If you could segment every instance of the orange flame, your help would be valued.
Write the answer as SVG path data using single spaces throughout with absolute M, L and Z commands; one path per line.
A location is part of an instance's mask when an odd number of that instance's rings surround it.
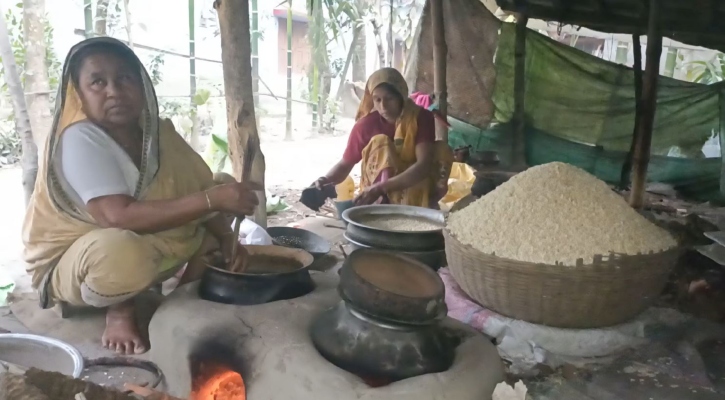
M 191 396 L 191 400 L 246 400 L 245 386 L 241 375 L 223 364 L 211 363 L 205 363 L 199 366 L 199 374 L 194 379 L 193 388 Z

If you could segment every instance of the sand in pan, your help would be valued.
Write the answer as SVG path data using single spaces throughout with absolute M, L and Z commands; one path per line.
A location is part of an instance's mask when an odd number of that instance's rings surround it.
M 434 277 L 422 267 L 395 256 L 375 253 L 363 255 L 355 260 L 353 266 L 354 271 L 362 278 L 373 285 L 383 290 L 399 295 L 415 298 L 435 297 L 440 292 L 440 286 Z

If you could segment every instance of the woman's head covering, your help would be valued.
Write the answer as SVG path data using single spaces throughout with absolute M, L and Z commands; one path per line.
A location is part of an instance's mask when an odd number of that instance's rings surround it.
M 84 40 L 72 47 L 66 57 L 63 68 L 62 79 L 58 89 L 58 94 L 56 98 L 55 117 L 52 133 L 59 134 L 69 125 L 87 118 L 82 108 L 79 96 L 71 78 L 71 66 L 80 62 L 74 58 L 83 56 L 81 51 L 91 47 L 103 49 L 103 47 L 123 53 L 129 60 L 137 65 L 142 81 L 146 106 L 142 118 L 142 127 L 146 117 L 153 116 L 157 118 L 159 113 L 156 95 L 152 82 L 144 66 L 132 50 L 122 42 L 116 39 L 108 37 L 97 37 Z
M 88 119 L 82 108 L 82 102 L 74 84 L 71 74 L 71 66 L 81 64 L 75 57 L 84 57 L 81 51 L 91 47 L 100 48 L 101 53 L 104 47 L 122 53 L 137 66 L 143 87 L 144 100 L 145 104 L 139 123 L 143 130 L 143 150 L 139 181 L 134 195 L 138 196 L 154 177 L 159 168 L 158 151 L 159 129 L 159 112 L 155 90 L 151 79 L 142 63 L 132 50 L 122 42 L 116 39 L 108 37 L 97 37 L 84 40 L 72 47 L 66 57 L 56 99 L 54 118 L 52 128 L 46 143 L 44 158 L 45 163 L 41 167 L 39 173 L 44 174 L 52 188 L 52 192 L 57 195 L 51 196 L 56 206 L 63 210 L 80 217 L 78 211 L 69 199 L 63 194 L 52 166 L 52 160 L 59 142 L 58 138 L 69 125 Z
M 373 73 L 368 79 L 365 87 L 365 91 L 356 116 L 356 121 L 369 114 L 374 109 L 372 93 L 375 89 L 382 84 L 387 84 L 393 87 L 396 91 L 404 100 L 404 111 L 409 102 L 409 97 L 408 86 L 404 78 L 400 72 L 393 68 L 382 68 Z

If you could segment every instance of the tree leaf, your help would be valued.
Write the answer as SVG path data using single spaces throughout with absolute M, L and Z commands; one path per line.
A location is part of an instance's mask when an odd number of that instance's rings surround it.
M 229 154 L 229 149 L 228 142 L 224 139 L 215 134 L 212 134 L 212 140 L 215 146 L 217 146 L 222 153 L 225 154 Z

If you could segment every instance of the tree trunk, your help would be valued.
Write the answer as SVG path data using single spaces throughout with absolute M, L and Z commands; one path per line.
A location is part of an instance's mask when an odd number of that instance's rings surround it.
M 352 65 L 352 82 L 362 82 L 366 81 L 367 77 L 366 64 L 367 60 L 366 53 L 366 35 L 364 26 L 360 26 L 354 30 L 354 34 L 357 38 L 355 43 Z
M 354 49 L 354 53 L 352 61 L 352 82 L 363 82 L 367 80 L 366 65 L 367 60 L 366 53 L 366 32 L 364 23 L 362 21 L 366 12 L 367 2 L 366 0 L 356 0 L 357 13 L 361 20 L 357 22 L 356 26 L 353 31 L 353 35 L 354 39 L 351 45 Z M 343 77 L 342 82 L 344 82 L 346 77 L 346 73 Z
M 23 23 L 26 55 L 25 66 L 25 87 L 27 108 L 35 142 L 39 149 L 43 149 L 46 138 L 52 127 L 52 117 L 50 98 L 50 85 L 46 57 L 45 29 L 47 22 L 45 15 L 45 0 L 23 0 Z
M 131 15 L 129 7 L 129 0 L 124 0 L 124 8 L 126 20 L 126 29 L 128 41 L 128 46 L 133 49 L 134 48 L 134 44 L 132 32 L 132 22 Z
M 393 34 L 393 30 L 395 18 L 394 0 L 390 0 L 389 11 L 389 23 L 387 47 L 387 67 L 393 67 L 394 65 L 393 58 L 394 60 L 394 50 L 395 42 Z
M 240 180 L 244 167 L 243 156 L 247 151 L 246 147 L 248 142 L 259 143 L 252 89 L 251 56 L 251 42 L 249 16 L 249 0 L 216 0 L 214 6 L 218 13 L 221 39 L 222 59 L 228 126 L 228 143 L 234 174 Z M 256 148 L 254 160 L 251 167 L 250 180 L 264 184 L 265 172 L 265 160 L 260 148 Z M 264 191 L 258 192 L 259 204 L 255 212 L 254 221 L 261 226 L 266 228 L 266 197 Z M 250 136 L 257 140 L 249 140 Z
M 379 68 L 383 68 L 385 65 L 385 53 L 382 40 L 381 33 L 382 28 L 374 17 L 371 22 L 378 52 L 379 62 Z
M 94 31 L 96 36 L 107 36 L 107 17 L 109 4 L 110 0 L 97 0 L 96 8 L 96 12 L 94 20 Z
M 343 67 L 340 77 L 340 82 L 335 98 L 336 101 L 339 101 L 343 90 L 346 77 L 353 59 L 358 48 L 358 42 L 360 38 L 360 30 L 356 29 L 353 32 L 353 36 L 350 48 Z M 354 76 L 354 69 L 353 74 Z
M 20 163 L 23 171 L 22 180 L 26 204 L 28 203 L 33 192 L 38 168 L 38 151 L 33 137 L 24 94 L 24 90 L 17 69 L 16 63 L 11 45 L 6 21 L 4 17 L 0 17 L 0 55 L 4 71 L 4 78 L 8 87 L 13 107 L 16 129 L 21 140 L 22 154 Z

